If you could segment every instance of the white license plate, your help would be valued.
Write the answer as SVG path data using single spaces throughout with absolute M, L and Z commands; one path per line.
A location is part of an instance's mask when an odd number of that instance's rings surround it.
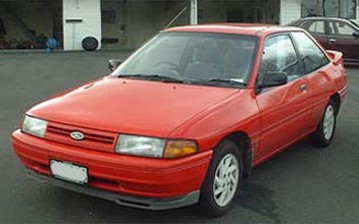
M 87 168 L 85 167 L 74 165 L 70 163 L 53 160 L 50 160 L 50 169 L 53 176 L 57 178 L 62 179 L 69 181 L 83 184 L 88 182 L 88 177 Z

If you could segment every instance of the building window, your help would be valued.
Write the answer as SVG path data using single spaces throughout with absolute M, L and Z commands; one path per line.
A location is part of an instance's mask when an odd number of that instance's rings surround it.
M 316 16 L 339 17 L 343 18 L 352 19 L 356 19 L 356 13 L 357 1 L 355 0 L 302 0 L 301 9 L 301 17 Z

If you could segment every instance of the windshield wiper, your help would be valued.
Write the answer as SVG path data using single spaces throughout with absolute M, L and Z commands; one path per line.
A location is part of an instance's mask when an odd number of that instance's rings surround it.
M 203 83 L 211 85 L 221 85 L 238 86 L 246 86 L 246 82 L 245 84 L 242 80 L 230 79 L 213 78 L 206 80 L 201 80 Z
M 122 78 L 127 78 L 142 79 L 154 81 L 168 82 L 175 83 L 183 83 L 184 81 L 173 77 L 156 74 L 130 74 L 128 75 L 120 75 L 117 77 Z

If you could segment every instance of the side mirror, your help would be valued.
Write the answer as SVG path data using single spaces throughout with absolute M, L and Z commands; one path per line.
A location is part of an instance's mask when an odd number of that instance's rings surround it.
M 354 33 L 352 34 L 354 37 L 359 38 L 359 31 L 354 31 L 356 32 L 352 32 Z
M 122 60 L 116 59 L 110 59 L 108 64 L 110 71 L 114 71 L 122 62 Z
M 283 85 L 287 83 L 288 81 L 288 77 L 286 72 L 272 71 L 265 73 L 263 79 L 261 87 L 263 88 L 268 87 L 273 87 Z

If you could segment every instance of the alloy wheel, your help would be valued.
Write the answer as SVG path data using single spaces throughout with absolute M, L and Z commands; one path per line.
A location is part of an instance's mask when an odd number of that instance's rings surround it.
M 221 207 L 223 207 L 229 204 L 235 195 L 239 180 L 239 166 L 238 159 L 232 154 L 228 154 L 222 158 L 222 159 L 219 163 L 215 172 L 215 176 L 213 184 L 213 190 L 215 202 Z
M 324 137 L 327 141 L 328 140 L 332 137 L 334 129 L 335 116 L 335 112 L 333 106 L 329 105 L 326 109 L 324 116 L 323 123 L 323 131 Z

